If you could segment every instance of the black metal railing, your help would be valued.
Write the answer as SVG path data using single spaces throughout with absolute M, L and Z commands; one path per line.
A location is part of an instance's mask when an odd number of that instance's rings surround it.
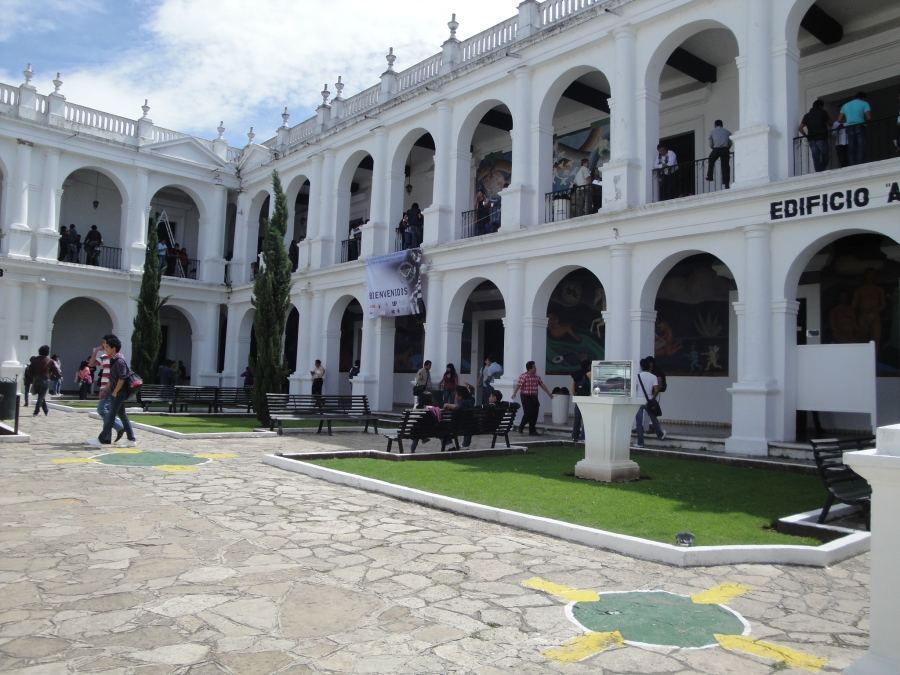
M 393 249 L 394 252 L 400 251 L 405 249 L 403 238 L 403 233 L 399 227 L 395 229 Z
M 840 126 L 828 133 L 826 138 L 812 138 L 801 136 L 793 139 L 793 152 L 794 174 L 798 176 L 826 170 L 844 168 L 850 166 L 889 159 L 899 156 L 900 130 L 896 115 L 858 125 Z
M 179 257 L 166 257 L 166 266 L 161 275 L 176 278 L 191 279 L 196 280 L 200 278 L 199 269 L 200 271 L 200 261 L 195 259 L 183 259 Z
M 709 171 L 710 159 L 705 158 L 690 162 L 679 164 L 675 170 L 670 169 L 654 169 L 652 184 L 652 201 L 656 202 L 701 194 L 717 192 L 728 188 L 734 180 L 734 152 L 728 154 L 728 182 L 725 181 L 725 167 L 721 157 L 715 164 L 710 181 Z
M 360 255 L 361 240 L 356 238 L 349 238 L 351 239 L 343 240 L 341 246 L 341 263 L 358 260 Z
M 498 231 L 501 225 L 502 210 L 500 205 L 488 207 L 462 212 L 462 224 L 461 237 L 462 239 L 493 233 Z
M 70 256 L 65 256 L 60 259 L 64 262 L 71 262 L 84 265 L 101 267 L 109 269 L 121 269 L 121 249 L 107 246 L 101 246 L 93 247 L 82 244 L 81 248 L 76 250 L 74 258 Z
M 545 194 L 545 222 L 554 222 L 596 213 L 602 206 L 602 186 L 593 184 L 584 186 L 575 186 Z

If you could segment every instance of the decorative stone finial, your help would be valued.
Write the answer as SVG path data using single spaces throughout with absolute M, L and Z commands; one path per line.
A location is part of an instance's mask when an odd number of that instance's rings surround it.
M 450 39 L 456 39 L 456 32 L 460 24 L 456 20 L 456 16 L 454 12 L 451 20 L 447 25 L 450 30 Z
M 322 92 L 320 92 L 323 98 L 323 106 L 327 106 L 328 104 L 328 99 L 331 95 L 328 89 L 328 87 L 327 83 L 326 83 Z
M 51 81 L 53 82 L 55 89 L 53 93 L 58 94 L 63 83 L 60 78 L 62 74 L 58 72 L 55 80 Z
M 342 91 L 345 85 L 343 84 L 341 80 L 341 75 L 340 77 L 339 75 L 338 80 L 334 85 L 337 93 L 335 98 L 340 98 L 342 94 Z
M 220 125 L 217 128 L 218 136 L 217 140 L 224 140 L 224 133 L 225 129 L 224 125 L 224 121 L 220 121 Z
M 389 50 L 389 54 L 385 56 L 388 63 L 388 70 L 391 71 L 393 70 L 393 65 L 397 57 L 393 53 L 393 49 L 392 46 Z
M 251 127 L 249 132 L 247 135 L 248 139 L 248 143 L 252 144 L 255 137 L 255 133 L 253 131 L 253 127 Z
M 143 118 L 147 119 L 150 108 L 148 104 L 148 99 L 145 99 L 145 103 L 144 104 L 141 108 L 143 112 Z
M 34 78 L 34 73 L 32 69 L 32 64 L 28 63 L 26 70 L 23 71 L 23 76 L 24 74 L 26 81 L 24 86 L 32 86 L 30 81 Z
M 284 110 L 284 111 L 281 115 L 283 122 L 283 128 L 287 128 L 289 127 L 288 122 L 290 115 L 288 112 L 288 108 L 286 106 Z

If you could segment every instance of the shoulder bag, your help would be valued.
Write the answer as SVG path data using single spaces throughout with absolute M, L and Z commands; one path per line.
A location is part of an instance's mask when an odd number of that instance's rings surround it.
M 647 401 L 645 408 L 649 414 L 655 417 L 661 416 L 662 412 L 661 407 L 657 399 L 649 399 L 642 379 L 639 374 L 638 377 L 639 383 Z

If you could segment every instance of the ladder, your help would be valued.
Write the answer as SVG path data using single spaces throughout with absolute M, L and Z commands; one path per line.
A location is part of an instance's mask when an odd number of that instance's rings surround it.
M 168 239 L 168 246 L 170 247 L 174 246 L 174 235 L 172 231 L 170 223 L 165 210 L 163 210 L 159 215 L 157 223 L 164 223 Z M 186 276 L 185 271 L 181 264 L 180 258 L 176 256 L 174 269 L 176 277 L 185 278 Z

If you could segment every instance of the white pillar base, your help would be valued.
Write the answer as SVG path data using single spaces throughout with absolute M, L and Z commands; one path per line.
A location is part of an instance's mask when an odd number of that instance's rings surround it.
M 60 233 L 57 230 L 44 228 L 37 231 L 36 236 L 37 247 L 35 259 L 40 262 L 58 262 Z
M 602 208 L 604 212 L 625 210 L 638 204 L 638 191 L 640 180 L 640 165 L 628 160 L 610 161 L 601 167 L 603 179 L 603 201 Z
M 726 453 L 743 455 L 768 456 L 769 425 L 772 415 L 770 409 L 778 391 L 771 383 L 737 383 L 727 391 L 732 395 L 732 434 L 725 442 Z
M 135 241 L 130 247 L 130 249 L 122 252 L 128 254 L 128 259 L 122 261 L 122 266 L 123 270 L 139 274 L 143 272 L 146 255 L 146 245 Z
M 213 284 L 224 284 L 225 262 L 224 258 L 215 257 L 203 260 L 199 276 L 202 281 Z
M 523 229 L 535 224 L 534 214 L 532 212 L 535 191 L 529 186 L 516 183 L 504 189 L 499 193 L 501 198 L 501 209 L 500 232 L 506 232 Z
M 428 247 L 446 243 L 454 240 L 453 227 L 453 209 L 448 206 L 442 205 L 433 205 L 423 210 L 424 223 L 423 246 Z
M 623 482 L 637 479 L 640 475 L 639 465 L 630 460 L 631 425 L 641 404 L 638 400 L 630 397 L 609 397 L 577 396 L 572 400 L 578 405 L 583 417 L 585 429 L 585 459 L 575 465 L 575 477 L 606 482 Z
M 14 224 L 9 227 L 6 233 L 7 247 L 7 258 L 17 260 L 31 260 L 31 240 L 33 232 L 29 228 Z
M 769 125 L 758 125 L 735 132 L 731 137 L 734 142 L 734 179 L 731 187 L 737 189 L 757 186 L 769 183 L 772 179 L 773 172 L 772 167 L 775 150 L 775 144 L 782 141 Z

